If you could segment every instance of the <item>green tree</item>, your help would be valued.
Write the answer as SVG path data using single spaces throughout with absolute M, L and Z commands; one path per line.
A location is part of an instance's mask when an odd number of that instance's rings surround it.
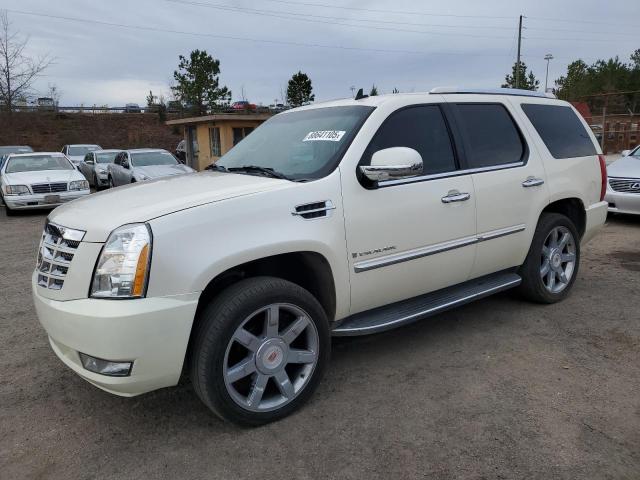
M 516 88 L 528 90 L 536 90 L 539 86 L 540 82 L 538 81 L 531 70 L 527 75 L 527 68 L 525 62 L 519 61 L 521 62 L 514 62 L 512 69 L 512 73 L 505 76 L 505 83 L 501 85 L 504 88 Z
M 190 53 L 189 58 L 179 55 L 179 61 L 178 70 L 174 71 L 175 86 L 171 87 L 175 95 L 182 103 L 187 105 L 195 113 L 203 115 L 208 111 L 220 108 L 230 101 L 231 93 L 228 88 L 220 85 L 218 76 L 220 72 L 220 62 L 205 51 L 195 50 Z
M 378 90 L 374 83 L 371 89 L 369 95 L 370 96 L 377 96 L 378 94 Z
M 315 95 L 313 93 L 312 82 L 306 74 L 299 71 L 298 73 L 294 74 L 288 82 L 287 93 L 287 102 L 292 107 L 296 107 L 311 103 L 315 99 Z
M 149 107 L 153 107 L 155 104 L 157 96 L 153 95 L 153 93 L 150 89 L 149 94 L 146 98 L 147 106 Z
M 627 93 L 640 90 L 640 48 L 630 56 L 631 63 L 623 63 L 617 56 L 606 60 L 599 60 L 590 65 L 581 60 L 576 60 L 568 65 L 566 74 L 558 78 L 555 82 L 555 93 L 561 99 L 573 101 L 586 101 L 592 110 L 601 110 L 606 102 L 610 111 L 629 112 L 627 111 L 637 112 L 640 107 L 640 95 L 636 93 Z M 617 95 L 611 95 L 604 98 L 601 93 L 628 92 Z

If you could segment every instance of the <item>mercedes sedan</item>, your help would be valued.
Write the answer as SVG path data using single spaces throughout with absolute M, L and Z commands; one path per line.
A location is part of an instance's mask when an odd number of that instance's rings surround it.
M 9 154 L 0 171 L 0 189 L 6 208 L 7 215 L 11 215 L 17 210 L 44 208 L 51 208 L 90 194 L 89 184 L 63 153 L 47 153 Z

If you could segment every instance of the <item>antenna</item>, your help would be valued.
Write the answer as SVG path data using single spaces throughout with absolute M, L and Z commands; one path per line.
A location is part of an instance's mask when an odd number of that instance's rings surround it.
M 355 97 L 355 100 L 358 100 L 363 99 L 368 97 L 368 95 L 365 95 L 362 88 L 360 88 L 357 93 Z

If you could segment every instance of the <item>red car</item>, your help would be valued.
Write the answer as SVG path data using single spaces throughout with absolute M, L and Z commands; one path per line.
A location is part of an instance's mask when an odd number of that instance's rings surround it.
M 244 101 L 237 101 L 232 104 L 232 109 L 235 110 L 256 110 L 256 105 L 243 100 Z

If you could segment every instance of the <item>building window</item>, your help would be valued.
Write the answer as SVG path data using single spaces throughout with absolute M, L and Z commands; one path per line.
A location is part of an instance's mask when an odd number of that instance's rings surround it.
M 242 128 L 238 127 L 237 128 L 233 128 L 233 144 L 234 146 L 239 143 L 242 139 L 251 133 L 254 129 L 253 127 L 246 127 Z
M 221 152 L 220 127 L 212 127 L 209 129 L 210 137 L 211 155 L 215 157 L 219 157 L 223 154 Z

